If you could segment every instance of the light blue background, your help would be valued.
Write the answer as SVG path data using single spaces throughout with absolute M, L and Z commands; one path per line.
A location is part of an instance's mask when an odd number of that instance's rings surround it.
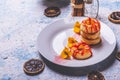
M 69 15 L 71 11 L 71 7 L 68 2 L 70 1 L 68 0 L 59 0 L 51 2 L 48 0 L 0 0 L 0 80 L 87 80 L 87 78 L 86 76 L 74 77 L 67 76 L 59 74 L 53 71 L 46 66 L 44 72 L 36 76 L 30 76 L 26 75 L 23 71 L 23 66 L 24 62 L 32 58 L 39 58 L 39 57 L 36 46 L 36 40 L 39 33 L 44 29 L 46 25 L 56 20 L 57 19 L 64 18 Z M 99 0 L 100 2 L 100 9 L 98 19 L 105 23 L 112 29 L 115 34 L 117 40 L 117 44 L 120 50 L 120 25 L 118 24 L 111 23 L 108 19 L 108 15 L 113 11 L 120 11 L 120 0 Z M 105 76 L 106 80 L 120 80 L 120 63 L 117 59 L 110 67 L 102 72 Z M 45 16 L 44 15 L 44 9 L 47 8 L 46 4 L 49 4 L 49 6 L 56 5 L 60 6 L 61 8 L 61 15 L 60 15 L 57 17 L 53 18 L 49 18 Z M 65 3 L 65 5 L 62 4 Z

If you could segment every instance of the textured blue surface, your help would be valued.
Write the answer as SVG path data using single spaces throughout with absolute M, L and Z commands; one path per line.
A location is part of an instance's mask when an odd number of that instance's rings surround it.
M 53 71 L 46 66 L 44 71 L 40 74 L 35 76 L 30 76 L 26 75 L 23 71 L 23 66 L 24 62 L 32 58 L 39 58 L 39 55 L 37 51 L 36 44 L 37 37 L 40 32 L 44 29 L 46 25 L 56 20 L 62 18 L 66 18 L 64 17 L 68 16 L 71 11 L 71 8 L 68 2 L 70 1 L 68 0 L 56 0 L 51 3 L 49 0 L 0 0 L 0 80 L 85 80 L 88 78 L 85 76 L 74 77 L 72 76 L 67 76 L 60 74 L 57 73 Z M 120 10 L 120 0 L 100 0 L 100 9 L 98 19 L 102 21 L 108 25 L 113 31 L 115 34 L 117 41 L 118 48 L 120 49 L 120 25 L 109 22 L 108 18 L 107 20 L 109 14 L 113 11 Z M 120 80 L 120 75 L 119 77 L 120 71 L 120 63 L 117 59 L 110 67 L 102 72 L 105 76 L 106 80 Z M 51 6 L 54 5 L 61 7 L 61 15 L 60 15 L 57 17 L 53 18 L 49 18 L 45 16 L 44 15 L 44 10 L 47 6 Z

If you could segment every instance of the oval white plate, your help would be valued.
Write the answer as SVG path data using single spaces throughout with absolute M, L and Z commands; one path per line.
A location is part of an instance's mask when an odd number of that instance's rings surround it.
M 37 40 L 37 44 L 38 50 L 44 58 L 45 58 L 49 61 L 53 63 L 57 64 L 61 66 L 72 67 L 83 67 L 92 65 L 100 62 L 104 60 L 111 55 L 116 45 L 116 40 L 114 34 L 110 28 L 105 24 L 101 22 L 100 21 L 101 25 L 101 34 L 100 34 L 102 41 L 100 44 L 92 47 L 93 56 L 91 58 L 84 60 L 74 60 L 76 59 L 69 60 L 61 59 L 59 56 L 61 52 L 67 43 L 68 36 L 69 37 L 74 35 L 73 28 L 74 23 L 70 23 L 64 19 L 59 19 L 61 20 L 58 20 L 46 26 L 46 28 L 42 31 L 40 33 Z M 82 19 L 84 18 L 80 18 L 80 22 Z

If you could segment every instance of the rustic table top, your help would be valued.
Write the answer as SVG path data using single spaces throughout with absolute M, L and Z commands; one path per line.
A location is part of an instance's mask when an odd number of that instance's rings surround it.
M 45 27 L 48 24 L 58 19 L 65 18 L 71 11 L 71 7 L 69 4 L 69 0 L 23 0 L 0 0 L 0 80 L 87 80 L 87 77 L 85 76 L 70 76 L 64 75 L 57 73 L 50 69 L 46 66 L 44 70 L 41 74 L 34 76 L 29 76 L 25 74 L 23 70 L 23 66 L 24 62 L 32 58 L 35 58 L 40 59 L 39 54 L 36 47 L 36 41 L 39 34 Z M 120 0 L 100 0 L 100 7 L 98 19 L 100 20 L 109 26 L 113 31 L 117 40 L 117 45 L 119 50 L 120 48 L 120 24 L 116 24 L 112 23 L 108 20 L 108 16 L 112 11 L 116 11 L 120 10 Z M 116 61 L 108 68 L 103 71 L 102 72 L 107 80 L 120 80 L 120 63 L 118 60 L 114 60 Z M 61 8 L 61 14 L 57 17 L 53 18 L 49 18 L 45 16 L 44 15 L 44 9 L 45 9 L 49 6 L 53 6 L 51 5 L 57 6 Z

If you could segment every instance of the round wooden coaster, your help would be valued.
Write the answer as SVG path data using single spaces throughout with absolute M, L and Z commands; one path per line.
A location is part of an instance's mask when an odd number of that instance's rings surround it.
M 120 52 L 119 50 L 116 54 L 116 58 L 120 61 Z
M 56 7 L 49 7 L 45 9 L 44 14 L 45 16 L 50 17 L 55 17 L 59 15 L 60 15 L 61 11 L 60 12 L 60 8 Z
M 105 80 L 104 76 L 102 75 L 103 74 L 97 71 L 91 71 L 88 75 L 88 80 Z
M 120 24 L 120 11 L 115 11 L 117 12 L 112 12 L 108 17 L 108 18 L 111 22 Z
M 24 72 L 28 75 L 32 75 L 30 76 L 36 75 L 40 73 L 44 70 L 45 64 L 43 63 L 44 62 L 38 59 L 31 59 L 27 61 L 26 61 L 23 66 L 23 68 Z

